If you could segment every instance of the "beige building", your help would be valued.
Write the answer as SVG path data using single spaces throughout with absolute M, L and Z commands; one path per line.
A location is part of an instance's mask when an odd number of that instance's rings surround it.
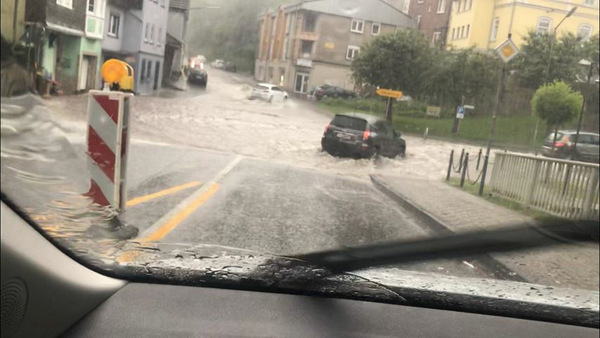
M 260 19 L 260 43 L 255 68 L 255 77 L 257 81 L 278 84 L 290 92 L 305 94 L 314 86 L 328 84 L 350 89 L 354 86 L 351 76 L 350 63 L 365 44 L 380 35 L 392 33 L 399 29 L 416 27 L 415 21 L 395 7 L 382 0 L 360 0 L 352 2 L 352 8 L 341 8 L 338 0 L 316 0 L 281 7 L 275 11 L 269 11 Z

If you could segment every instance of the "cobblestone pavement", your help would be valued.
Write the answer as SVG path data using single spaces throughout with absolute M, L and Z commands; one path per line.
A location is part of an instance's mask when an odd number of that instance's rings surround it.
M 443 227 L 453 232 L 457 232 L 481 229 L 490 229 L 496 226 L 533 223 L 533 219 L 503 207 L 487 201 L 436 180 L 418 179 L 395 176 L 372 176 L 375 182 L 382 185 L 403 200 L 431 216 Z M 512 253 L 494 254 L 492 257 L 529 282 L 544 285 L 593 290 L 599 290 L 599 245 L 578 245 L 547 248 Z

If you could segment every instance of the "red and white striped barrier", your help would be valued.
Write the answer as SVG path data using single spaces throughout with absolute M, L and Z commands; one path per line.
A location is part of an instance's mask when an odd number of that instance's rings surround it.
M 109 207 L 117 211 L 123 211 L 126 203 L 126 185 L 125 179 L 129 140 L 129 118 L 133 94 L 120 92 L 91 90 L 89 93 L 88 112 L 87 153 L 90 157 L 90 166 L 91 184 L 90 189 L 86 195 L 92 198 L 94 202 L 99 205 Z

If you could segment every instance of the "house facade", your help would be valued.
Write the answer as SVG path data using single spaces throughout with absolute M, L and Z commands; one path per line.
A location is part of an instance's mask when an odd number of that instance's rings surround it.
M 184 58 L 187 53 L 186 36 L 189 17 L 190 0 L 170 0 L 169 8 L 166 40 L 164 58 L 163 83 L 170 86 L 181 89 L 186 89 L 186 84 L 185 78 L 181 72 L 184 65 Z
M 556 33 L 558 37 L 562 32 L 571 32 L 585 38 L 597 34 L 599 28 L 598 24 L 599 16 L 598 0 L 485 0 L 459 0 L 453 2 L 451 16 L 447 38 L 447 46 L 457 48 L 467 48 L 474 47 L 481 50 L 493 49 L 505 40 L 510 32 L 513 40 L 518 47 L 522 44 L 529 31 L 535 31 L 539 33 Z M 558 32 L 554 29 L 570 10 L 577 6 L 576 11 L 560 25 Z
M 453 0 L 412 0 L 409 9 L 409 15 L 415 19 L 418 28 L 425 36 L 433 44 L 441 48 L 445 47 Z
M 37 72 L 52 80 L 56 80 L 65 93 L 70 94 L 99 87 L 99 71 L 101 55 L 103 20 L 105 5 L 104 0 L 75 1 L 71 0 L 27 0 L 25 10 L 25 17 L 29 27 L 42 27 L 42 32 L 35 42 L 34 64 Z
M 350 9 L 340 8 L 337 0 L 319 0 L 283 6 L 274 11 L 267 12 L 260 20 L 260 39 L 255 68 L 255 77 L 257 81 L 277 84 L 292 92 L 302 95 L 308 93 L 311 88 L 318 85 L 328 84 L 350 89 L 354 87 L 350 65 L 352 61 L 358 54 L 362 46 L 378 36 L 391 33 L 403 28 L 413 28 L 417 25 L 408 15 L 383 0 L 360 0 L 353 3 L 355 7 Z
M 138 93 L 149 93 L 162 87 L 162 83 L 164 63 L 164 56 L 166 40 L 169 5 L 169 0 L 131 0 L 125 1 L 109 0 L 104 18 L 106 23 L 104 30 L 104 39 L 102 44 L 103 62 L 113 58 L 119 59 L 128 63 L 134 68 L 135 84 L 134 90 Z
M 1 5 L 1 16 L 0 21 L 2 34 L 7 41 L 13 43 L 19 40 L 19 38 L 24 34 L 25 20 L 25 0 L 2 0 Z

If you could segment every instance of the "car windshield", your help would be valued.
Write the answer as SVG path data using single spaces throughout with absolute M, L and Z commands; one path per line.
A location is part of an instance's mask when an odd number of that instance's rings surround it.
M 554 222 L 568 222 L 567 233 L 600 218 L 599 191 L 598 1 L 575 2 L 532 0 L 527 2 L 380 0 L 194 0 L 28 1 L 2 0 L 1 171 L 2 200 L 55 244 L 97 271 L 123 279 L 245 289 L 259 285 L 260 290 L 301 293 L 315 288 L 334 296 L 378 300 L 372 290 L 395 287 L 400 298 L 419 300 L 426 293 L 439 304 L 446 304 L 441 295 L 457 294 L 508 301 L 499 306 L 484 301 L 472 306 L 478 310 L 521 308 L 547 316 L 598 318 L 600 250 L 593 231 L 572 240 L 558 236 L 560 245 L 532 248 L 540 243 L 523 235 L 519 246 L 486 238 L 475 252 L 438 243 L 416 253 L 414 241 L 497 230 L 511 226 L 537 231 Z M 547 314 L 530 303 L 584 310 L 573 317 L 558 311 Z M 374 251 L 340 253 L 337 261 L 324 253 L 360 247 Z M 375 249 L 381 243 L 396 243 L 403 251 Z M 578 131 L 596 137 L 566 140 Z M 339 283 L 328 288 L 314 281 Z

